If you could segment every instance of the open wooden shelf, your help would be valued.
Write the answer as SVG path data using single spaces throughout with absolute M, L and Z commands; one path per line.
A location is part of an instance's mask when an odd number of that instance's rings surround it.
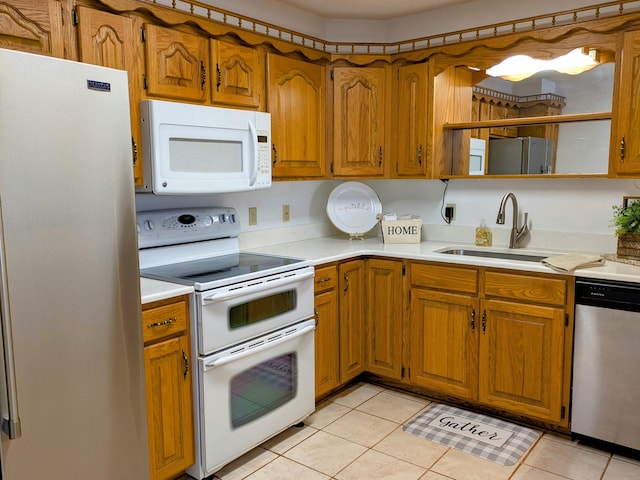
M 529 117 L 515 118 L 453 123 L 445 123 L 442 127 L 446 130 L 459 130 L 483 128 L 509 127 L 514 126 L 544 125 L 577 122 L 601 120 L 610 120 L 612 116 L 611 112 L 597 112 L 595 113 L 575 114 Z

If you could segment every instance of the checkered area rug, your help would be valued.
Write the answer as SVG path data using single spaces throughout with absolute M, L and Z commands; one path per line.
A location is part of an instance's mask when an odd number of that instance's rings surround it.
M 538 438 L 540 433 L 527 428 L 484 415 L 471 412 L 442 404 L 432 404 L 432 406 L 404 425 L 403 430 L 408 433 L 478 456 L 502 465 L 509 466 L 513 465 L 522 457 Z

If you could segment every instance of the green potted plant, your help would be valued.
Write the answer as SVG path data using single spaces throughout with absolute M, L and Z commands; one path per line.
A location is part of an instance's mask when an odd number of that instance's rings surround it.
M 634 258 L 640 258 L 640 199 L 636 198 L 624 197 L 622 206 L 617 205 L 613 207 L 613 219 L 612 224 L 616 227 L 615 234 L 617 237 L 617 254 L 619 257 Z

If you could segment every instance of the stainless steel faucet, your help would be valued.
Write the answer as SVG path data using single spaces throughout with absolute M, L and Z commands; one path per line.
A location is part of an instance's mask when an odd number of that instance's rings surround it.
M 524 224 L 518 229 L 518 221 L 519 213 L 517 200 L 515 194 L 509 192 L 502 197 L 502 198 L 497 216 L 496 223 L 501 225 L 505 223 L 505 211 L 507 200 L 511 198 L 513 206 L 513 217 L 512 228 L 510 238 L 509 248 L 519 248 L 519 242 L 529 231 L 527 223 L 528 223 L 528 213 L 524 213 Z

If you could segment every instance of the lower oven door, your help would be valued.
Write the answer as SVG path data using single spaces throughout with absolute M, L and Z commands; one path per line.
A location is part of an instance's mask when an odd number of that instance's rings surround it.
M 242 344 L 200 359 L 199 364 L 199 409 L 200 469 L 203 476 L 211 475 L 223 466 L 278 433 L 308 416 L 315 409 L 314 346 L 315 319 L 310 319 Z

